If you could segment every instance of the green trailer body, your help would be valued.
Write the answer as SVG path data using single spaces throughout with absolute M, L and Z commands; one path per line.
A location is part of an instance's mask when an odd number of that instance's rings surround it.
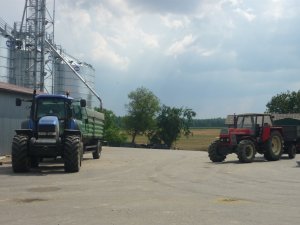
M 300 153 L 300 114 L 298 113 L 292 113 L 288 114 L 273 114 L 273 121 L 274 125 L 281 127 L 282 127 L 282 132 L 284 144 L 284 149 L 285 153 L 289 154 L 289 156 L 294 156 L 296 151 L 296 153 Z
M 83 108 L 81 109 L 82 113 L 82 122 L 80 128 L 82 135 L 85 139 L 102 139 L 103 135 L 104 115 L 104 114 L 93 110 L 88 108 Z

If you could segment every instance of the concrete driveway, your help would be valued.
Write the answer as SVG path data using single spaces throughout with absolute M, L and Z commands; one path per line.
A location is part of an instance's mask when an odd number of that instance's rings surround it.
M 97 225 L 101 224 L 106 225 L 182 225 L 195 224 L 246 225 L 250 224 L 261 225 L 286 225 L 300 224 L 300 167 L 296 164 L 297 159 L 290 160 L 286 158 L 275 162 L 265 162 L 262 157 L 258 158 L 252 164 L 239 164 L 235 155 L 229 156 L 224 163 L 217 164 L 210 162 L 206 152 L 117 148 L 111 148 L 105 147 L 100 160 L 93 160 L 91 154 L 85 155 L 80 173 L 65 174 L 62 163 L 44 163 L 37 169 L 25 174 L 12 174 L 10 163 L 0 166 L 0 225 Z

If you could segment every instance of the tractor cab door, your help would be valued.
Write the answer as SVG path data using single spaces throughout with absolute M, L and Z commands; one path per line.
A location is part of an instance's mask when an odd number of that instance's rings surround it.
M 86 118 L 85 108 L 82 108 L 79 103 L 80 102 L 73 102 L 72 105 L 71 109 L 72 111 L 72 117 L 75 119 L 79 129 L 83 135 L 86 131 L 86 122 L 87 116 Z
M 264 118 L 262 128 L 261 136 L 262 142 L 263 142 L 267 141 L 270 137 L 272 122 L 272 118 L 271 120 L 270 116 L 264 116 Z

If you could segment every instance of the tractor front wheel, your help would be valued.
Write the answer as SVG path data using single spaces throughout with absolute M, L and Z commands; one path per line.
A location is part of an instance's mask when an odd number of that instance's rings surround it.
M 254 143 L 250 140 L 243 140 L 238 144 L 237 149 L 237 155 L 240 162 L 245 163 L 249 163 L 253 162 L 254 156 L 255 158 L 256 151 Z
M 68 136 L 65 138 L 64 151 L 64 167 L 66 172 L 77 172 L 80 170 L 82 155 L 82 146 L 80 140 L 80 138 L 76 136 Z
M 226 156 L 225 154 L 220 153 L 220 142 L 221 141 L 217 140 L 213 142 L 212 142 L 208 149 L 208 153 L 209 157 L 212 162 L 223 162 L 225 160 Z
M 271 132 L 269 140 L 266 142 L 265 147 L 265 151 L 264 156 L 266 160 L 271 161 L 275 161 L 280 159 L 283 151 L 282 137 L 280 133 L 278 131 L 274 131 L 272 132 Z
M 12 146 L 12 168 L 15 173 L 26 172 L 28 172 L 30 168 L 30 159 L 28 155 L 28 136 L 22 135 L 15 135 L 13 139 Z

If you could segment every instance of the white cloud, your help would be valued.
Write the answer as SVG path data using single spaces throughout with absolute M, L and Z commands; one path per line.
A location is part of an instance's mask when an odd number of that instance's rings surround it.
M 252 22 L 256 17 L 256 15 L 251 12 L 252 10 L 250 9 L 244 10 L 240 8 L 238 8 L 234 11 L 246 19 L 247 21 Z
M 111 11 L 104 7 L 103 4 L 99 4 L 101 5 L 95 6 L 94 11 L 95 9 L 96 16 L 95 18 L 97 23 L 99 24 L 103 24 L 111 22 L 112 18 L 113 20 L 113 15 Z
M 296 13 L 292 10 L 294 10 L 293 5 L 289 5 L 288 6 L 287 1 L 276 0 L 272 0 L 267 6 L 267 10 L 264 12 L 264 16 L 268 18 L 268 19 L 275 20 L 275 21 L 278 20 L 286 18 L 291 17 L 299 13 L 300 12 L 296 12 Z
M 184 17 L 181 19 L 174 18 L 170 15 L 166 15 L 168 16 L 161 16 L 162 23 L 167 27 L 173 29 L 178 29 L 186 27 L 190 22 L 190 20 L 186 17 Z
M 108 43 L 103 36 L 98 33 L 94 33 L 92 37 L 92 40 L 94 47 L 91 51 L 91 55 L 94 61 L 98 61 L 99 60 L 103 62 L 107 63 L 116 68 L 120 70 L 126 70 L 128 67 L 129 63 L 129 59 L 116 53 L 116 52 L 109 47 Z
M 150 34 L 146 33 L 142 30 L 140 30 L 139 33 L 139 35 L 143 41 L 143 43 L 147 46 L 152 48 L 156 48 L 159 47 L 159 44 L 157 35 Z
M 171 45 L 167 51 L 167 55 L 171 55 L 176 57 L 177 56 L 187 51 L 188 48 L 193 44 L 196 39 L 195 38 L 192 34 L 189 34 L 182 39 L 178 41 L 177 41 Z
M 55 42 L 70 54 L 93 65 L 97 73 L 102 75 L 96 77 L 97 88 L 103 96 L 103 101 L 117 114 L 122 116 L 127 93 L 139 86 L 143 85 L 155 92 L 159 93 L 158 97 L 164 100 L 163 104 L 193 107 L 198 113 L 198 117 L 206 117 L 223 116 L 235 109 L 237 111 L 254 111 L 263 112 L 266 104 L 270 97 L 282 91 L 299 89 L 299 61 L 300 55 L 299 32 L 296 28 L 299 20 L 300 10 L 300 1 L 296 0 L 199 0 L 184 1 L 180 0 L 156 1 L 146 0 L 56 0 Z M 13 26 L 12 19 L 21 20 L 24 4 L 19 4 L 20 0 L 10 0 L 0 8 L 0 15 Z M 206 97 L 201 99 L 192 98 L 202 94 Z M 228 100 L 237 97 L 232 105 Z M 255 92 L 249 87 L 249 83 L 255 88 Z M 220 110 L 220 107 L 228 107 L 228 110 Z M 188 76 L 190 79 L 181 79 Z M 257 76 L 252 74 L 260 72 Z M 254 105 L 252 98 L 256 100 Z M 211 73 L 215 74 L 214 78 Z
M 207 57 L 210 56 L 214 55 L 217 51 L 217 49 L 199 49 L 198 52 L 200 54 L 203 56 Z

